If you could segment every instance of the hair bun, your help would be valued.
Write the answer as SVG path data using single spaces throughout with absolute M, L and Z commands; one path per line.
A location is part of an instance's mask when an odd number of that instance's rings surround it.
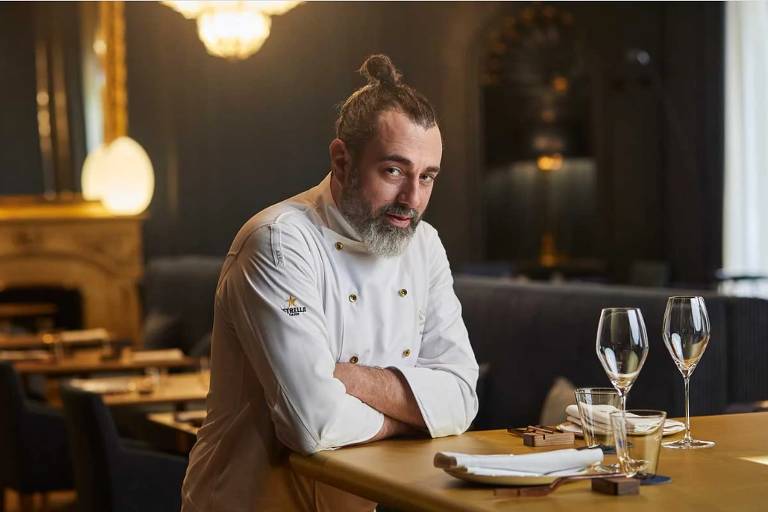
M 399 84 L 402 75 L 397 70 L 388 56 L 381 54 L 369 56 L 362 65 L 359 71 L 368 80 L 369 84 L 379 83 L 386 86 L 395 86 Z

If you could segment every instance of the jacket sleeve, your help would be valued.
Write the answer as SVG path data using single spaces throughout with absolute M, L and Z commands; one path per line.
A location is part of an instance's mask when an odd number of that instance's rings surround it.
M 383 415 L 346 392 L 344 385 L 333 376 L 336 361 L 325 322 L 321 288 L 322 275 L 320 257 L 312 251 L 314 241 L 306 239 L 299 228 L 275 223 L 257 228 L 229 255 L 217 293 L 218 306 L 225 311 L 248 361 L 262 384 L 278 438 L 291 449 L 303 453 L 310 453 L 365 441 L 375 435 L 383 425 Z
M 433 229 L 433 239 L 428 250 L 432 257 L 429 270 L 430 280 L 425 326 L 417 361 L 414 367 L 398 368 L 408 382 L 420 409 L 425 422 L 432 437 L 461 434 L 469 427 L 478 410 L 476 390 L 478 367 L 461 314 L 461 305 L 453 290 L 453 281 L 445 250 Z

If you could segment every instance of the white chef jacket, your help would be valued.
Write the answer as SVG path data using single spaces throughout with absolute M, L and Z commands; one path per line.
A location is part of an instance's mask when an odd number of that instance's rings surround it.
M 374 436 L 383 425 L 384 415 L 346 392 L 344 384 L 333 377 L 335 362 L 353 362 L 368 366 L 391 367 L 400 371 L 410 385 L 431 437 L 463 434 L 478 411 L 476 388 L 478 368 L 461 315 L 446 254 L 435 229 L 422 220 L 403 255 L 385 258 L 371 254 L 334 204 L 328 175 L 318 186 L 258 213 L 240 229 L 225 259 L 216 292 L 211 355 L 212 379 L 207 401 L 207 416 L 192 452 L 182 491 L 184 512 L 337 509 L 373 509 L 373 504 L 295 474 L 288 464 L 288 449 L 306 454 L 363 442 Z

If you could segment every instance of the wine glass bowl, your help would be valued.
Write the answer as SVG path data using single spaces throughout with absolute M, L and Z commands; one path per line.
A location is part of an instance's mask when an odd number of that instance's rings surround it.
M 663 443 L 663 447 L 685 449 L 706 448 L 714 446 L 715 442 L 696 440 L 692 437 L 690 426 L 689 393 L 689 384 L 690 378 L 701 359 L 708 345 L 710 338 L 710 325 L 704 299 L 698 296 L 673 296 L 668 299 L 664 317 L 663 330 L 664 343 L 674 362 L 684 379 L 686 428 L 684 436 L 681 440 Z
M 618 393 L 620 398 L 621 410 L 626 410 L 626 401 L 627 395 L 638 376 L 646 359 L 648 351 L 648 342 L 646 329 L 642 314 L 639 308 L 605 308 L 601 312 L 597 333 L 596 346 L 596 353 L 610 381 Z

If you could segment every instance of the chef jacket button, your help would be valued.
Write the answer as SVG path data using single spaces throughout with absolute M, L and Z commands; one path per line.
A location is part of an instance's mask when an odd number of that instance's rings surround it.
M 335 244 L 335 248 L 340 251 L 342 250 L 344 246 L 343 243 L 339 242 L 336 242 Z
M 354 355 L 348 361 L 352 364 L 357 364 L 359 360 L 358 356 Z
M 407 290 L 403 288 L 404 289 L 400 289 L 398 293 L 401 297 L 405 297 L 406 296 L 408 292 Z
M 353 293 L 349 295 L 348 298 L 351 303 L 355 303 L 356 302 L 358 298 L 356 294 Z
M 405 358 L 409 357 L 411 354 L 411 350 L 409 349 L 405 349 L 402 353 L 402 357 Z

